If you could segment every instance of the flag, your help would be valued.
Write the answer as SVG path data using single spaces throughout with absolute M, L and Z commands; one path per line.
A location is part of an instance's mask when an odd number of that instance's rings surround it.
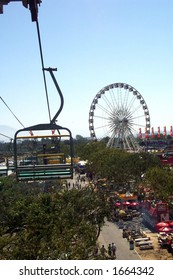
M 154 138 L 154 128 L 152 126 L 152 132 L 151 137 Z
M 148 139 L 149 137 L 147 128 L 145 128 L 145 139 Z
M 140 129 L 139 127 L 139 137 L 141 140 L 142 136 L 141 127 Z
M 164 130 L 163 135 L 166 139 L 166 133 L 167 135 L 166 130 L 166 126 L 164 126 Z
M 29 132 L 31 136 L 33 136 L 33 132 L 31 131 Z
M 170 128 L 170 136 L 173 137 L 173 129 L 171 125 Z
M 158 135 L 157 135 L 159 139 L 160 137 L 160 127 L 158 127 Z

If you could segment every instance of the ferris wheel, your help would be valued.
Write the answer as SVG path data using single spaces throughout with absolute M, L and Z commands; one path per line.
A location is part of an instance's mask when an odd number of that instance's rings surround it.
M 143 128 L 148 135 L 150 132 L 150 116 L 147 104 L 142 96 L 136 89 L 129 85 L 124 83 L 115 83 L 107 86 L 103 88 L 97 93 L 92 102 L 90 107 L 89 114 L 89 124 L 90 136 L 94 141 L 99 140 L 105 139 L 108 147 L 113 147 L 130 151 L 139 151 L 138 137 L 139 129 L 142 130 Z

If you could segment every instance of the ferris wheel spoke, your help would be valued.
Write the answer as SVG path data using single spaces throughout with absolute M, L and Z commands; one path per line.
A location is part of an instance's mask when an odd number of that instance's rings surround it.
M 128 127 L 132 132 L 133 130 L 133 132 L 138 130 L 140 127 L 140 125 L 138 123 L 130 122 Z
M 124 95 L 124 108 L 127 109 L 128 102 L 129 96 L 129 90 L 126 89 Z
M 131 108 L 134 106 L 132 105 L 136 102 L 136 98 L 137 97 L 133 96 L 130 101 L 127 108 L 129 112 L 130 110 L 131 112 Z
M 128 123 L 130 125 L 138 126 L 139 127 L 146 126 L 146 123 L 142 123 L 142 122 L 145 117 L 143 115 L 143 119 L 140 115 L 140 117 L 135 117 L 130 119 Z
M 110 91 L 110 97 L 114 108 L 119 108 L 119 104 L 116 98 L 116 96 L 112 88 Z
M 108 130 L 103 133 L 105 134 L 102 134 L 102 136 L 98 138 L 102 139 L 108 137 L 109 137 L 110 133 L 110 131 Z M 97 127 L 96 130 L 105 128 L 106 127 L 108 128 L 108 126 L 101 126 L 103 127 Z
M 109 121 L 109 118 L 102 116 L 95 115 L 95 119 L 100 119 L 104 120 Z
M 132 115 L 138 111 L 140 108 L 141 110 L 141 105 L 136 106 L 133 110 L 132 112 L 131 110 L 131 113 Z
M 144 124 L 137 123 L 133 123 L 133 126 L 135 126 L 139 128 L 142 128 L 143 126 L 143 128 L 147 126 Z
M 134 134 L 138 134 L 138 131 L 139 127 L 131 126 L 130 128 L 129 126 L 129 130 L 128 134 L 133 133 Z
M 97 107 L 101 109 L 99 110 L 101 110 L 107 114 L 107 115 L 111 116 L 112 111 L 110 111 L 106 108 L 99 104 L 96 106 L 99 106 Z
M 119 103 L 121 108 L 123 109 L 122 102 L 122 93 L 121 88 L 116 89 L 118 90 L 119 98 Z
M 137 124 L 138 126 L 138 128 L 146 128 L 146 124 Z M 136 125 L 136 124 L 135 123 L 135 125 Z
M 114 93 L 112 95 L 112 99 L 114 99 L 117 106 L 117 109 L 121 108 L 120 107 L 120 99 L 119 90 L 116 88 L 117 89 L 113 88 L 115 89 L 111 92 Z
M 108 98 L 107 98 L 104 94 L 103 99 L 110 110 L 111 111 L 115 110 L 114 109 L 114 104 L 112 104 Z
M 102 125 L 98 126 L 95 127 L 95 130 L 104 129 L 102 128 L 108 127 L 107 123 L 106 125 Z
M 120 106 L 122 109 L 123 111 L 124 109 L 123 97 L 122 88 L 119 89 L 120 99 Z
M 128 111 L 127 110 L 128 101 L 129 95 L 129 91 L 126 89 L 125 89 L 123 94 L 122 95 L 122 108 L 124 108 L 124 110 Z
M 145 117 L 144 113 L 143 115 L 138 116 L 136 117 L 132 117 L 132 120 L 139 119 Z
M 113 137 L 118 137 L 118 136 L 120 129 L 118 125 L 109 124 L 111 125 L 109 125 L 109 129 L 108 133 L 111 138 L 113 134 L 115 136 Z

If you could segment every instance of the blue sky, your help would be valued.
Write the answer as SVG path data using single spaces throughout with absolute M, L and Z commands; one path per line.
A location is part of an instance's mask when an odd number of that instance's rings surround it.
M 168 129 L 173 123 L 172 98 L 173 62 L 173 0 L 167 0 L 50 0 L 43 0 L 39 10 L 39 22 L 45 67 L 57 67 L 58 71 L 54 72 L 64 96 L 64 107 L 58 119 L 58 124 L 67 127 L 71 130 L 74 137 L 78 134 L 85 137 L 90 135 L 89 130 L 88 117 L 91 103 L 97 93 L 104 87 L 113 83 L 126 83 L 137 89 L 146 101 L 149 109 L 151 120 L 151 126 L 157 129 L 158 125 L 162 128 L 166 125 Z M 1 39 L 0 48 L 0 95 L 8 105 L 25 127 L 36 124 L 49 122 L 49 118 L 43 80 L 37 35 L 36 24 L 32 22 L 29 10 L 24 8 L 20 2 L 4 5 L 4 14 L 0 15 L 0 35 Z M 0 106 L 0 125 L 7 125 L 16 129 L 22 128 L 15 118 L 1 101 Z M 59 98 L 52 81 L 46 74 L 50 103 L 51 115 L 54 116 L 59 107 Z

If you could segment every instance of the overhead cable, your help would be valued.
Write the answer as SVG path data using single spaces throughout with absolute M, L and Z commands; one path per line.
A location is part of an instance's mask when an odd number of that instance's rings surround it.
M 42 49 L 41 38 L 40 33 L 38 19 L 36 22 L 37 30 L 39 45 L 40 53 L 42 68 L 44 83 L 46 95 L 47 104 L 49 117 L 50 123 L 51 121 L 50 107 L 49 104 L 48 93 L 46 79 L 45 73 L 44 69 L 45 69 L 44 65 L 43 54 Z
M 13 112 L 6 103 L 2 97 L 0 97 L 0 98 L 5 105 L 13 115 L 16 119 L 21 125 L 24 129 L 24 126 L 21 122 Z
M 14 139 L 4 134 L 0 133 L 0 135 L 9 139 L 12 141 Z

